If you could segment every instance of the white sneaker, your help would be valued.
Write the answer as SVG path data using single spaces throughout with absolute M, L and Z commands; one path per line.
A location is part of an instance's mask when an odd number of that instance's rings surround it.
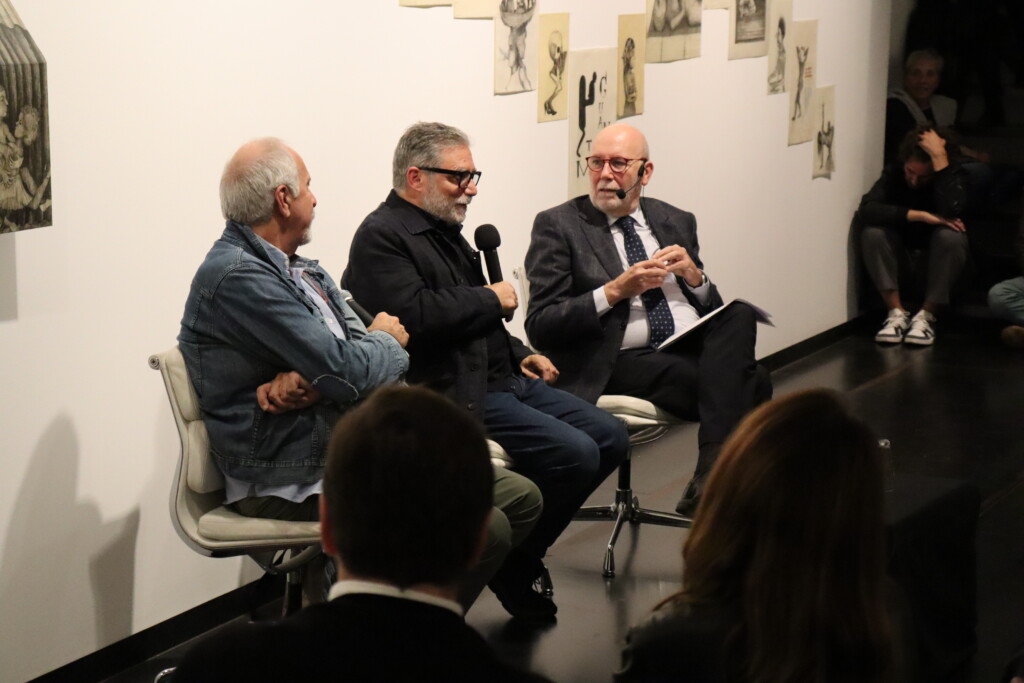
M 925 346 L 929 346 L 934 343 L 935 333 L 932 324 L 936 320 L 935 316 L 924 310 L 920 310 L 911 320 L 910 327 L 903 339 L 904 343 Z
M 896 344 L 902 342 L 907 331 L 911 323 L 908 313 L 901 309 L 895 308 L 890 310 L 887 319 L 882 327 L 875 336 L 875 341 L 879 343 Z

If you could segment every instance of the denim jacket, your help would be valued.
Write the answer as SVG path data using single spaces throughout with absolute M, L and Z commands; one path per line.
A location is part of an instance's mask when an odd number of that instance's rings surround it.
M 249 227 L 229 220 L 222 237 L 213 245 L 192 281 L 178 339 L 207 427 L 212 453 L 219 468 L 230 477 L 259 484 L 311 483 L 322 477 L 327 443 L 332 426 L 348 405 L 361 399 L 378 386 L 399 380 L 408 368 L 408 354 L 392 336 L 382 331 L 369 332 L 344 302 L 344 295 L 316 261 L 299 259 L 307 274 L 317 282 L 335 309 L 343 313 L 350 339 L 340 340 L 329 330 L 319 309 L 267 251 L 262 242 Z M 280 414 L 265 413 L 256 402 L 256 387 L 273 379 L 278 372 L 296 370 L 320 392 L 324 399 L 309 407 Z

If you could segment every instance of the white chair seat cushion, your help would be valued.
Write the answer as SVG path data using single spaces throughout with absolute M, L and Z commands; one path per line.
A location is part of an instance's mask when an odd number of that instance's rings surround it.
M 202 515 L 198 523 L 198 531 L 202 537 L 215 541 L 231 542 L 240 541 L 277 541 L 288 540 L 305 541 L 311 544 L 320 541 L 320 523 L 315 521 L 301 522 L 249 517 L 237 513 L 221 505 Z
M 637 428 L 649 426 L 672 424 L 678 424 L 683 421 L 647 400 L 624 395 L 601 395 L 597 402 L 596 406 L 618 417 L 626 423 L 627 428 Z

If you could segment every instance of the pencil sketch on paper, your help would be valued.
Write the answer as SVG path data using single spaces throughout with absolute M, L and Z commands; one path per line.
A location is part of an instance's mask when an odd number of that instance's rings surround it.
M 541 75 L 538 87 L 538 122 L 565 120 L 567 113 L 567 93 L 565 86 L 569 22 L 569 13 L 540 15 L 539 20 L 540 46 L 547 45 L 546 50 L 542 47 L 539 52 L 540 65 L 538 70 Z
M 703 10 L 722 9 L 730 10 L 734 0 L 704 0 L 703 5 Z
M 786 92 L 787 27 L 792 23 L 792 0 L 772 0 L 769 4 L 768 29 L 774 32 L 774 40 L 768 41 L 768 62 L 770 70 L 768 75 L 767 84 L 768 94 L 778 94 Z
M 792 22 L 791 39 L 787 38 L 791 52 L 787 56 L 787 91 L 793 95 L 790 99 L 788 144 L 792 145 L 811 141 L 815 134 L 811 100 L 815 85 L 815 75 L 817 20 Z
M 47 70 L 45 60 L 9 0 L 0 0 L 0 233 L 13 232 L 52 225 L 52 204 L 50 186 L 50 156 L 48 118 Z
M 767 11 L 766 0 L 737 0 L 734 8 L 730 10 L 730 28 L 729 59 L 739 59 L 764 56 L 768 52 L 766 27 L 767 19 Z
M 645 15 L 641 14 L 619 15 L 619 36 L 618 41 L 619 51 L 620 75 L 616 109 L 618 118 L 622 118 L 642 114 L 644 110 L 644 97 L 645 33 Z
M 570 198 L 589 192 L 586 158 L 590 153 L 592 140 L 600 130 L 614 122 L 617 97 L 616 77 L 617 61 L 617 49 L 611 48 L 570 52 L 567 83 L 577 91 L 569 95 L 569 119 L 576 122 L 576 127 L 569 125 L 568 146 L 568 189 Z
M 834 111 L 834 86 L 815 88 L 813 103 L 816 121 L 816 143 L 814 151 L 814 164 L 812 172 L 812 178 L 830 178 L 835 168 L 833 149 L 835 140 Z
M 495 94 L 508 94 L 534 90 L 535 86 L 537 65 L 535 25 L 532 20 L 536 9 L 536 0 L 501 0 L 499 11 L 495 21 L 495 57 L 494 90 Z
M 701 0 L 647 0 L 646 23 L 647 27 L 646 62 L 651 63 L 667 62 L 699 57 L 701 48 L 702 4 Z

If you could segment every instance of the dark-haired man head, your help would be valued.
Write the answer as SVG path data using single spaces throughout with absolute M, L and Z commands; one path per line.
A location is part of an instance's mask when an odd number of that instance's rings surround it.
M 514 670 L 498 660 L 478 633 L 464 623 L 457 599 L 462 579 L 477 560 L 485 542 L 492 505 L 493 471 L 482 431 L 473 418 L 436 393 L 417 387 L 384 387 L 341 419 L 330 444 L 321 502 L 322 547 L 336 560 L 339 578 L 331 590 L 329 602 L 310 606 L 280 623 L 243 625 L 201 642 L 186 655 L 175 676 L 188 681 L 279 680 L 484 681 L 542 681 L 541 677 Z

